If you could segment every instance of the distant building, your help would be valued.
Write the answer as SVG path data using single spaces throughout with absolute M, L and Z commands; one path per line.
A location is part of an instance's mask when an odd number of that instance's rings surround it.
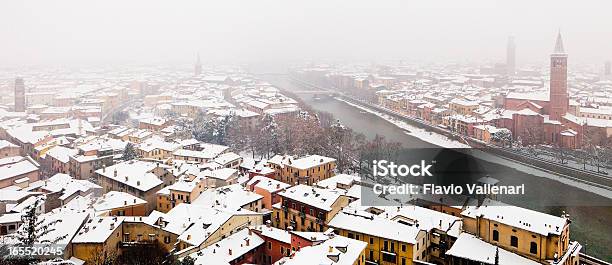
M 15 112 L 25 112 L 25 89 L 24 80 L 21 78 L 16 78 L 15 83 L 15 89 L 14 93 L 15 95 L 14 97 L 15 101 L 14 106 Z
M 16 156 L 20 156 L 21 151 L 20 147 L 8 141 L 4 140 L 0 140 L 0 159 L 8 157 Z
M 201 63 L 199 54 L 198 53 L 196 63 L 194 67 L 194 75 L 196 76 L 200 76 L 202 72 L 202 65 Z
M 604 67 L 604 76 L 612 76 L 612 61 L 606 61 Z
M 506 60 L 507 70 L 509 75 L 514 75 L 516 72 L 516 62 L 515 47 L 514 38 L 515 37 L 511 36 L 508 38 L 507 49 L 507 55 Z
M 39 180 L 39 165 L 32 159 L 28 157 L 14 156 L 16 157 L 9 157 L 0 159 L 0 188 L 6 187 L 25 182 L 33 182 Z
M 564 49 L 562 37 L 559 32 L 556 42 L 554 50 L 551 55 L 550 70 L 550 88 L 548 94 L 540 93 L 526 93 L 510 92 L 504 98 L 504 108 L 508 110 L 512 111 L 512 118 L 513 122 L 511 126 L 501 126 L 512 130 L 512 135 L 515 140 L 521 138 L 525 143 L 532 144 L 548 143 L 557 144 L 567 148 L 578 148 L 581 146 L 582 128 L 585 123 L 579 119 L 573 119 L 579 114 L 577 103 L 570 104 L 567 86 L 567 54 Z M 572 137 L 567 131 L 562 137 L 568 138 L 572 138 L 561 141 L 561 132 L 569 128 L 575 132 Z M 571 143 L 569 146 L 564 144 Z

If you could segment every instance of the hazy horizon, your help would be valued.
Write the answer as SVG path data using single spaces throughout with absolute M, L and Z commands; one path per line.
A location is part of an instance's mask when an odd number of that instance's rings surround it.
M 189 63 L 195 61 L 195 56 L 199 53 L 204 64 L 256 63 L 269 64 L 281 64 L 298 60 L 363 61 L 382 61 L 395 60 L 433 62 L 451 61 L 504 62 L 507 38 L 511 35 L 515 37 L 518 66 L 546 61 L 553 48 L 557 32 L 561 29 L 566 50 L 570 57 L 570 63 L 585 63 L 603 66 L 604 61 L 612 60 L 612 29 L 609 16 L 612 4 L 602 0 L 574 1 L 492 1 L 488 0 L 464 1 L 441 0 L 435 1 L 267 1 L 188 1 L 174 2 L 146 1 L 4 1 L 0 3 L 0 35 L 4 41 L 0 46 L 0 66 L 8 66 L 128 63 Z

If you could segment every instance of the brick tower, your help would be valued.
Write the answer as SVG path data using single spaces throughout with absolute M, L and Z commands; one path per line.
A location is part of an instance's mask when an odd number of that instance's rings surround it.
M 560 120 L 568 111 L 569 102 L 567 88 L 567 55 L 564 50 L 561 33 L 558 34 L 554 51 L 551 55 L 550 76 L 550 111 L 549 115 L 552 120 Z
M 14 111 L 17 112 L 25 112 L 25 89 L 24 80 L 21 78 L 16 78 L 14 86 Z

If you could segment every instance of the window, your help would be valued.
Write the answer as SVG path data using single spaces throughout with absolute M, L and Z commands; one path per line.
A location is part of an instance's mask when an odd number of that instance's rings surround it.
M 396 263 L 396 255 L 389 253 L 382 252 L 382 259 L 383 261 L 392 263 Z
M 165 236 L 164 238 L 164 242 L 165 244 L 169 244 L 170 242 L 170 237 L 169 236 Z
M 530 253 L 535 254 L 537 254 L 537 243 L 535 242 L 531 242 L 530 245 Z
M 371 243 L 369 244 L 374 244 L 374 240 L 373 237 L 371 237 L 369 242 Z
M 404 244 L 402 244 L 402 251 L 405 252 L 406 250 L 406 245 Z
M 347 237 L 351 239 L 354 239 L 354 235 L 352 233 L 348 233 Z
M 497 230 L 493 230 L 493 241 L 499 241 L 499 232 Z
M 515 236 L 511 236 L 511 240 L 510 242 L 511 246 L 519 248 L 518 247 L 518 238 Z

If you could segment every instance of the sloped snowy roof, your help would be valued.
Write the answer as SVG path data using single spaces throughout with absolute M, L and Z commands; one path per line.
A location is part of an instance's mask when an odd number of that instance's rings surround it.
M 293 255 L 293 257 L 283 259 L 285 265 L 307 265 L 314 264 L 337 265 L 351 265 L 361 262 L 360 258 L 362 253 L 368 244 L 362 241 L 339 236 L 335 236 L 317 245 L 303 247 Z
M 452 246 L 451 249 L 446 252 L 446 255 L 457 257 L 486 264 L 495 264 L 495 258 L 497 249 L 498 249 L 499 265 L 536 265 L 540 263 L 531 260 L 514 253 L 510 252 L 481 240 L 473 235 L 464 232 L 460 234 L 458 238 Z
M 337 214 L 328 224 L 331 227 L 372 235 L 378 237 L 404 242 L 412 244 L 416 244 L 417 237 L 419 233 L 420 229 L 413 226 L 406 225 L 392 220 L 386 219 L 364 211 L 359 210 L 345 209 Z
M 147 201 L 132 195 L 124 192 L 114 191 L 110 191 L 98 199 L 93 205 L 93 209 L 97 211 L 105 211 L 114 209 L 118 208 L 129 207 L 147 203 Z
M 197 252 L 190 255 L 191 257 L 195 259 L 195 264 L 200 265 L 214 264 L 223 265 L 234 264 L 234 260 L 246 254 L 264 244 L 264 240 L 255 233 L 249 233 L 248 229 L 243 229 Z
M 330 211 L 333 204 L 343 193 L 337 190 L 322 189 L 301 184 L 287 189 L 285 191 L 278 193 L 279 195 L 290 199 L 296 201 L 327 211 Z
M 554 235 L 560 235 L 565 225 L 569 222 L 567 218 L 552 215 L 528 209 L 506 204 L 488 199 L 486 199 L 480 207 L 472 206 L 468 206 L 462 213 L 463 216 L 473 217 L 477 216 L 514 227 L 542 235 L 547 236 L 551 234 Z

